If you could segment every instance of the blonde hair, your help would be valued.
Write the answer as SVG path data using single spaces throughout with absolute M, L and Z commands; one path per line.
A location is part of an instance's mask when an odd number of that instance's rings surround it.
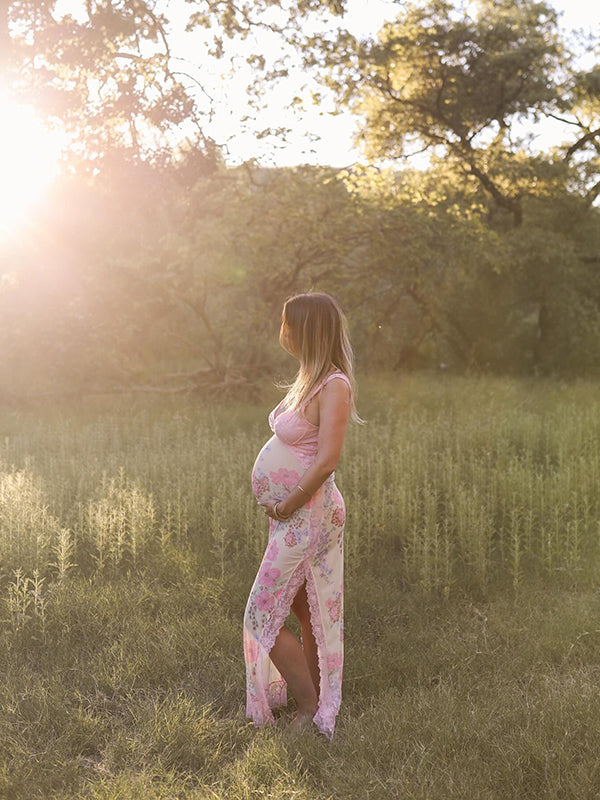
M 288 390 L 283 403 L 289 409 L 300 410 L 310 393 L 331 370 L 332 365 L 347 376 L 352 387 L 351 398 L 351 417 L 354 421 L 361 422 L 354 403 L 355 385 L 353 370 L 353 352 L 349 339 L 346 319 L 336 300 L 328 294 L 312 292 L 293 296 L 287 299 L 283 307 L 282 322 L 289 335 L 292 344 L 300 361 L 300 368 L 293 383 L 283 386 Z

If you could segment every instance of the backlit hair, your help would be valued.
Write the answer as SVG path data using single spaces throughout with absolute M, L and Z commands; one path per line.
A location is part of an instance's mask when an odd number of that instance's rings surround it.
M 361 422 L 354 403 L 355 383 L 353 373 L 353 353 L 349 339 L 346 319 L 340 307 L 333 297 L 324 293 L 311 292 L 297 295 L 286 299 L 282 314 L 282 323 L 287 330 L 296 354 L 300 361 L 300 367 L 294 382 L 286 387 L 288 390 L 283 403 L 289 409 L 299 410 L 313 389 L 331 370 L 332 365 L 347 376 L 352 387 L 351 400 L 351 417 L 354 421 Z

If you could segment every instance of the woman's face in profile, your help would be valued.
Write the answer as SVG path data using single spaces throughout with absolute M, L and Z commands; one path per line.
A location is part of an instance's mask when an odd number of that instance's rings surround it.
M 297 357 L 297 354 L 292 341 L 289 329 L 284 322 L 282 322 L 280 331 L 279 340 L 282 347 L 285 350 L 291 355 Z

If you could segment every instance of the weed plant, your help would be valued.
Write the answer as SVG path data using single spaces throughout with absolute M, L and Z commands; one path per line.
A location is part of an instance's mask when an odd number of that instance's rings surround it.
M 203 405 L 197 398 L 94 399 L 80 404 L 6 412 L 0 425 L 0 798 L 298 798 L 305 800 L 384 798 L 592 798 L 600 787 L 595 730 L 600 709 L 598 605 L 600 509 L 600 403 L 596 384 L 420 377 L 400 380 L 382 377 L 362 381 L 358 407 L 368 424 L 350 428 L 336 479 L 346 501 L 346 652 L 343 707 L 333 744 L 309 733 L 294 738 L 285 730 L 286 713 L 274 729 L 257 731 L 245 720 L 241 621 L 246 598 L 266 542 L 266 522 L 250 493 L 249 476 L 254 457 L 269 434 L 265 416 L 278 397 L 267 389 L 262 404 Z

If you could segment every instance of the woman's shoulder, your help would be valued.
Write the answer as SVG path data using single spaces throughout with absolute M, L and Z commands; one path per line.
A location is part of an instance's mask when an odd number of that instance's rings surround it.
M 345 373 L 340 370 L 335 370 L 329 374 L 325 377 L 321 384 L 321 388 L 336 379 L 340 379 L 345 382 L 352 392 L 352 384 L 350 379 Z
M 320 391 L 330 386 L 330 389 L 325 391 L 324 395 L 331 395 L 340 401 L 351 402 L 353 394 L 353 389 L 351 380 L 345 373 L 340 370 L 336 370 L 325 377 L 320 386 Z
M 352 385 L 350 380 L 347 375 L 340 370 L 334 370 L 328 374 L 315 385 L 302 404 L 302 408 L 305 409 L 309 402 L 320 394 L 322 389 L 328 384 L 334 381 L 334 379 L 339 378 L 343 380 L 347 385 L 351 396 L 352 392 Z

